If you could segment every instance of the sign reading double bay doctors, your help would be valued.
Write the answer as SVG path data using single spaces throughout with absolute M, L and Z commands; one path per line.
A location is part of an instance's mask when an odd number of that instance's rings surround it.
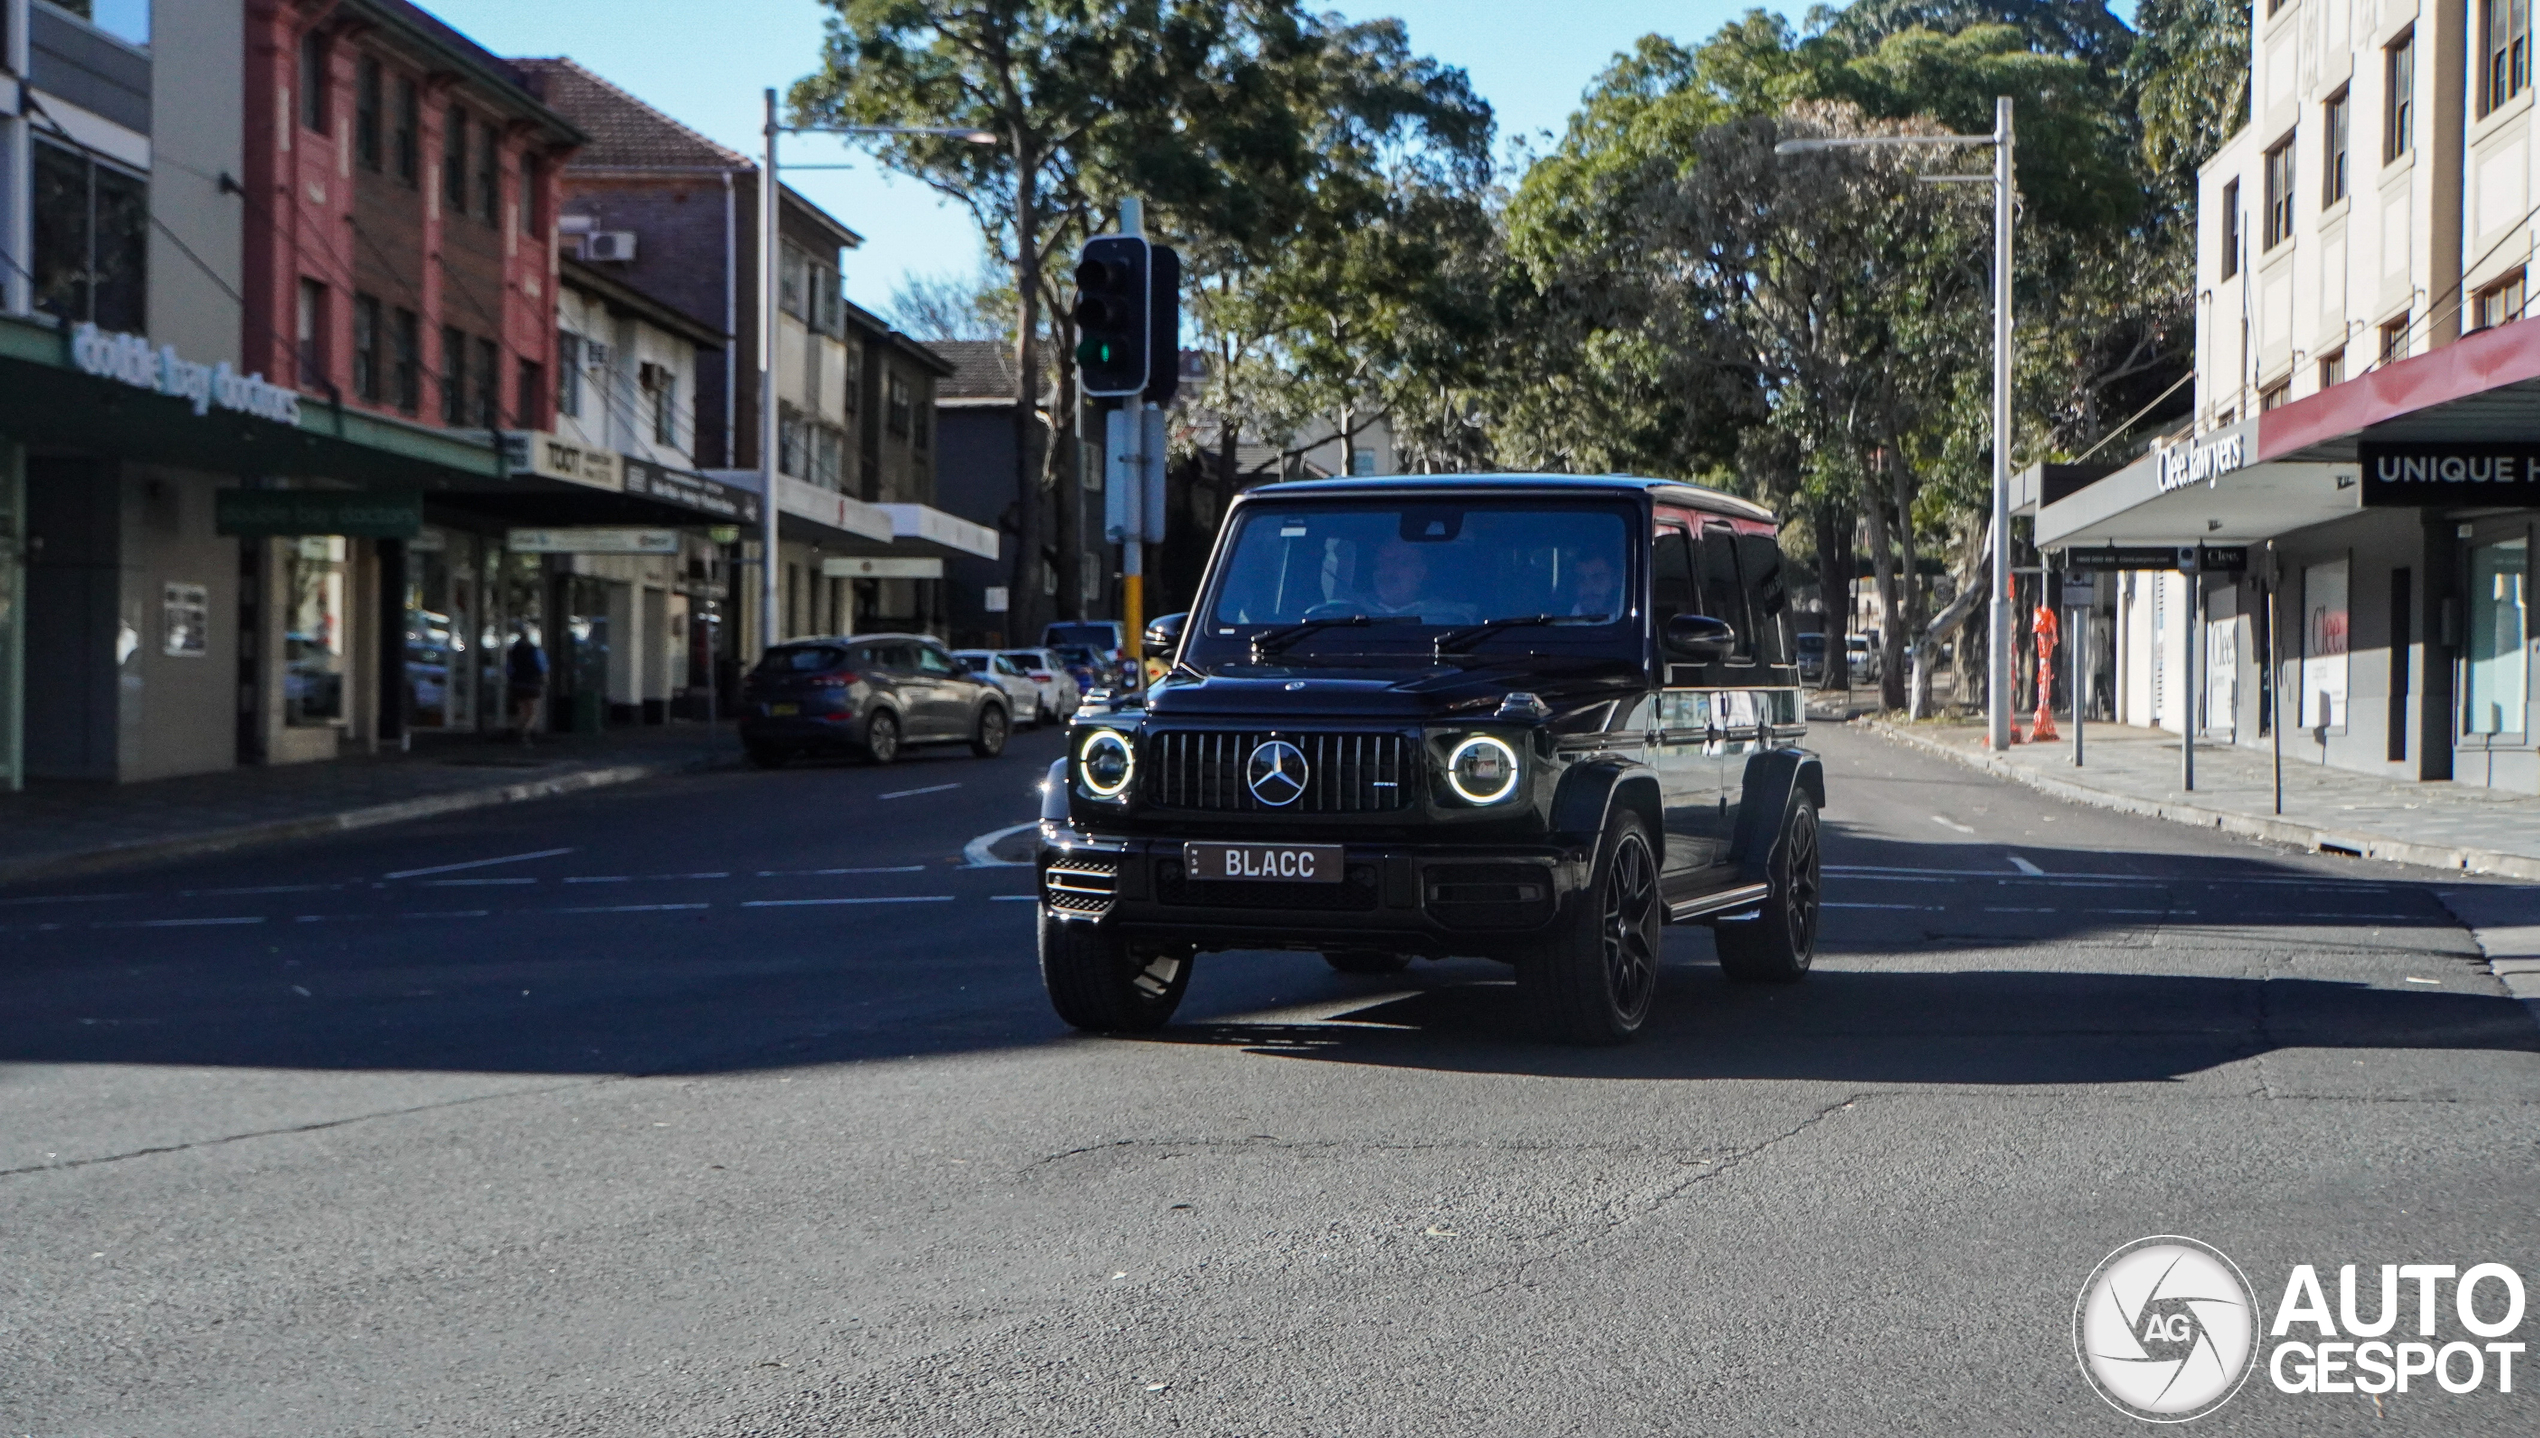
M 2477 505 L 2540 506 L 2540 441 L 2512 441 L 2495 443 L 2437 443 L 2363 442 L 2357 446 L 2362 468 L 2362 504 L 2366 507 Z

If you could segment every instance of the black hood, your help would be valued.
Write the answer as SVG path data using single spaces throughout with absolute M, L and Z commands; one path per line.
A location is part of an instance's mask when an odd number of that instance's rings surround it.
M 1644 687 L 1642 666 L 1613 657 L 1548 658 L 1538 655 L 1516 662 L 1444 666 L 1422 663 L 1393 667 L 1243 667 L 1235 673 L 1198 674 L 1184 669 L 1151 689 L 1146 708 L 1156 718 L 1258 718 L 1280 723 L 1308 720 L 1406 722 L 1492 714 L 1511 691 L 1540 696 L 1555 716 Z

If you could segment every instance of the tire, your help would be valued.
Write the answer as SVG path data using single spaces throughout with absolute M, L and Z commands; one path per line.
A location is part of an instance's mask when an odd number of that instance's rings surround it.
M 1188 953 L 1136 954 L 1096 923 L 1056 919 L 1044 908 L 1039 919 L 1039 960 L 1045 988 L 1058 1017 L 1075 1028 L 1095 1032 L 1149 1032 L 1168 1023 L 1187 990 L 1194 961 Z
M 1409 955 L 1369 950 L 1337 950 L 1323 952 L 1323 959 L 1337 972 L 1356 975 L 1380 975 L 1398 973 L 1408 968 L 1411 962 Z
M 1008 719 L 1004 707 L 993 704 L 983 706 L 976 725 L 971 743 L 973 754 L 981 758 L 995 758 L 1003 752 L 1008 736 Z
M 899 755 L 901 739 L 898 721 L 890 711 L 878 710 L 868 719 L 866 732 L 862 747 L 868 762 L 877 765 L 890 765 Z
M 1577 1044 L 1610 1045 L 1627 1041 L 1647 1019 L 1656 990 L 1663 905 L 1659 894 L 1656 852 L 1647 824 L 1634 810 L 1616 809 L 1600 842 L 1588 887 L 1571 897 L 1569 908 L 1544 946 L 1519 960 L 1518 990 L 1539 1030 L 1548 1038 Z
M 1036 700 L 1034 723 L 1035 728 L 1041 727 L 1056 721 L 1056 710 L 1044 700 Z
M 791 757 L 790 751 L 779 745 L 762 741 L 749 741 L 744 744 L 750 762 L 758 768 L 771 770 L 783 767 Z
M 1822 886 L 1819 827 L 1814 803 L 1805 792 L 1795 794 L 1768 866 L 1770 893 L 1753 919 L 1715 921 L 1715 945 L 1723 972 L 1731 979 L 1746 982 L 1795 982 L 1805 977 L 1811 965 L 1818 932 Z

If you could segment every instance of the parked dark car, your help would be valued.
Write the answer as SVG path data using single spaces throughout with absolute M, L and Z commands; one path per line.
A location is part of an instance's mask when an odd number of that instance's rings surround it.
M 826 752 L 855 752 L 875 763 L 889 763 L 909 744 L 967 742 L 980 757 L 993 757 L 1003 750 L 1012 723 L 1011 704 L 1003 689 L 983 676 L 971 674 L 929 635 L 880 634 L 792 641 L 769 649 L 745 681 L 739 730 L 751 760 L 763 767 L 778 767 L 797 755 Z
M 1819 918 L 1821 763 L 1808 751 L 1776 524 L 1768 510 L 1707 488 L 1660 480 L 1518 476 L 1310 481 L 1254 488 L 1232 506 L 1169 676 L 1149 690 L 1083 706 L 1042 794 L 1039 949 L 1046 990 L 1063 1020 L 1089 1030 L 1148 1030 L 1170 1019 L 1200 952 L 1276 948 L 1318 951 L 1343 972 L 1388 972 L 1419 956 L 1478 956 L 1512 963 L 1526 1011 L 1554 1037 L 1597 1044 L 1626 1040 L 1650 1013 L 1663 923 L 1710 924 L 1722 968 L 1735 980 L 1796 981 L 1811 967 Z
M 1045 626 L 1041 646 L 1060 651 L 1074 672 L 1080 665 L 1086 672 L 1077 676 L 1083 689 L 1127 683 L 1133 673 L 1127 657 L 1125 630 L 1120 621 L 1061 621 Z
M 1826 636 L 1820 632 L 1803 632 L 1795 635 L 1795 652 L 1798 677 L 1801 684 L 1811 687 L 1819 686 L 1825 680 L 1827 660 Z

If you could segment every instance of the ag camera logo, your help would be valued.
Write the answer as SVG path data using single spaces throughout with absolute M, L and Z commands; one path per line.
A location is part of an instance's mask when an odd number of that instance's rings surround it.
M 2197 1240 L 2174 1235 L 2138 1239 L 2104 1258 L 2083 1287 L 2073 1318 L 2076 1354 L 2085 1377 L 2104 1400 L 2128 1415 L 2153 1422 L 2182 1422 L 2202 1416 L 2228 1403 L 2248 1377 L 2255 1349 L 2256 1305 L 2246 1278 L 2226 1256 Z

